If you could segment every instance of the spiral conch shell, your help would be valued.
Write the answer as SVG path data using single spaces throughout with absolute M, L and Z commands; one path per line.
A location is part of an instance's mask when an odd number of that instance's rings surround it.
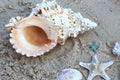
M 78 13 L 73 12 L 70 8 L 63 8 L 59 5 L 57 4 L 56 0 L 50 1 L 43 0 L 43 2 L 39 4 L 37 4 L 35 8 L 34 7 L 30 15 L 31 16 L 36 16 L 46 18 L 47 20 L 52 22 L 59 27 L 59 32 L 58 30 L 59 36 L 59 40 L 58 40 L 61 45 L 64 45 L 65 41 L 68 37 L 78 37 L 76 36 L 80 33 L 83 33 L 87 31 L 96 27 L 98 25 L 94 22 L 93 22 L 90 20 L 86 18 L 82 18 L 84 17 L 78 12 Z
M 20 53 L 29 57 L 32 56 L 34 57 L 42 55 L 47 52 L 51 50 L 53 48 L 58 44 L 64 45 L 65 42 L 68 37 L 78 37 L 76 36 L 80 33 L 84 33 L 84 32 L 94 28 L 98 25 L 94 22 L 93 22 L 86 18 L 82 18 L 84 17 L 79 13 L 76 13 L 72 11 L 72 10 L 68 8 L 64 8 L 60 7 L 61 6 L 57 4 L 56 0 L 50 1 L 43 0 L 43 2 L 39 4 L 38 3 L 34 9 L 33 7 L 33 9 L 29 16 L 25 18 L 19 17 L 20 16 L 10 19 L 9 24 L 6 25 L 6 26 L 10 31 L 11 29 L 10 37 L 11 35 L 10 42 L 12 45 L 13 43 L 13 48 L 15 48 L 16 52 Z

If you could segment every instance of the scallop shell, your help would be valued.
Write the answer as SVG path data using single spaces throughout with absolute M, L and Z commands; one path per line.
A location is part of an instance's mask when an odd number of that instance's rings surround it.
M 57 29 L 55 29 L 54 25 L 46 20 L 47 19 L 44 19 L 33 16 L 34 17 L 29 17 L 25 18 L 18 22 L 17 23 L 11 31 L 10 36 L 11 36 L 10 43 L 13 44 L 13 49 L 14 47 L 17 53 L 22 53 L 20 54 L 25 55 L 29 57 L 32 56 L 36 57 L 37 56 L 43 55 L 45 52 L 49 52 L 48 51 L 56 46 L 58 37 L 57 33 Z
M 84 33 L 84 32 L 94 28 L 98 25 L 97 24 L 86 18 L 82 18 L 84 17 L 79 13 L 80 12 L 76 13 L 69 8 L 63 8 L 59 5 L 57 4 L 56 0 L 51 1 L 43 0 L 43 2 L 39 4 L 37 4 L 35 8 L 34 7 L 30 15 L 31 16 L 37 16 L 41 18 L 41 17 L 45 18 L 50 21 L 52 22 L 59 27 L 59 38 L 58 43 L 61 43 L 59 44 L 64 45 L 65 41 L 68 37 L 78 37 L 76 36 L 80 33 Z
M 79 70 L 69 68 L 67 69 L 65 69 L 61 71 L 58 75 L 58 80 L 82 80 L 82 76 L 83 77 L 81 73 L 82 72 L 77 71 Z

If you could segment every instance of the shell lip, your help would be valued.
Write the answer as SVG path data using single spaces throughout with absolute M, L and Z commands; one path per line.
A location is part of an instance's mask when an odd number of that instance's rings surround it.
M 11 39 L 10 38 L 10 43 L 13 44 L 13 48 L 15 49 L 17 53 L 21 53 L 22 55 L 26 55 L 28 57 L 34 56 L 32 57 L 40 56 L 54 48 L 57 44 L 57 40 L 58 38 L 57 34 L 57 30 L 53 30 L 55 29 L 55 24 L 54 26 L 51 22 L 50 24 L 47 20 L 41 18 L 41 19 L 37 17 L 33 16 L 34 17 L 28 17 L 22 20 L 17 24 L 16 23 L 16 28 L 12 30 L 11 31 L 10 35 Z M 30 25 L 34 25 L 39 27 L 43 29 L 47 35 L 48 39 L 52 40 L 51 41 L 50 43 L 47 43 L 41 46 L 36 46 L 29 43 L 26 39 L 24 35 L 23 29 L 27 26 L 28 26 Z M 34 37 L 33 38 L 34 40 Z

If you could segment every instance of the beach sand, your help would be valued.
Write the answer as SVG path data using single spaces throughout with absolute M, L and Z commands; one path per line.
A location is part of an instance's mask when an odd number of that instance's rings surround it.
M 23 56 L 15 52 L 15 51 L 12 47 L 12 46 L 9 42 L 9 32 L 5 29 L 4 25 L 8 23 L 8 21 L 11 17 L 20 16 L 27 17 L 35 6 L 35 4 L 42 2 L 42 0 L 1 0 L 0 3 L 0 80 L 57 80 L 57 76 L 59 72 L 60 71 L 65 68 L 74 68 L 78 70 L 83 74 L 83 79 L 81 80 L 86 80 L 88 75 L 88 70 L 78 65 L 80 61 L 85 62 L 91 62 L 91 56 L 94 55 L 93 52 L 89 51 L 88 45 L 95 41 L 100 47 L 97 51 L 97 55 L 100 62 L 107 62 L 113 60 L 115 61 L 114 64 L 107 69 L 106 72 L 112 80 L 120 80 L 120 57 L 118 57 L 112 54 L 112 49 L 114 45 L 115 41 L 116 41 L 120 42 L 120 0 L 57 0 L 58 3 L 62 6 L 67 8 L 71 8 L 73 11 L 77 12 L 81 12 L 82 15 L 94 21 L 98 24 L 97 28 L 94 29 L 87 32 L 83 34 L 78 35 L 78 37 L 73 39 L 71 38 L 67 39 L 65 45 L 61 46 L 62 45 L 58 45 L 53 49 L 49 52 L 42 56 L 36 57 L 34 57 L 36 58 Z M 97 76 L 92 80 L 105 80 L 99 76 Z

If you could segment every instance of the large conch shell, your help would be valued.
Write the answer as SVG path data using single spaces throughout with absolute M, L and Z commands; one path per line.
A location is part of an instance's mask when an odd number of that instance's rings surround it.
M 11 36 L 10 42 L 12 43 L 14 48 L 15 48 L 17 52 L 22 54 L 23 55 L 27 55 L 28 57 L 31 56 L 35 56 L 33 57 L 39 56 L 47 52 L 51 49 L 56 46 L 57 43 L 63 45 L 68 37 L 78 37 L 76 36 L 80 33 L 83 33 L 87 31 L 96 27 L 97 25 L 96 23 L 86 18 L 82 18 L 84 17 L 78 12 L 78 13 L 73 12 L 70 8 L 63 8 L 59 5 L 57 4 L 56 0 L 50 1 L 43 0 L 42 3 L 36 5 L 35 9 L 34 7 L 33 9 L 29 16 L 30 17 L 25 18 L 19 17 L 20 16 L 10 19 L 9 24 L 6 25 L 6 26 L 11 32 L 10 36 Z
M 65 41 L 68 37 L 78 37 L 76 36 L 80 33 L 83 33 L 87 31 L 96 27 L 98 25 L 94 22 L 93 22 L 90 20 L 86 18 L 82 18 L 84 17 L 79 13 L 80 12 L 76 13 L 69 8 L 63 8 L 59 5 L 57 4 L 56 0 L 51 1 L 43 0 L 43 2 L 39 4 L 37 4 L 35 8 L 34 7 L 30 15 L 31 16 L 36 16 L 46 18 L 47 20 L 52 22 L 59 27 L 59 40 L 58 40 L 61 45 L 64 45 Z
M 10 38 L 10 43 L 13 44 L 13 48 L 15 48 L 17 53 L 22 53 L 20 54 L 25 55 L 29 57 L 30 56 L 34 56 L 34 57 L 42 55 L 46 52 L 47 52 L 51 49 L 56 46 L 58 37 L 57 33 L 57 29 L 55 29 L 54 25 L 46 20 L 47 19 L 44 19 L 33 16 L 34 17 L 28 17 L 21 20 L 15 24 L 11 31 L 10 35 L 11 39 Z

